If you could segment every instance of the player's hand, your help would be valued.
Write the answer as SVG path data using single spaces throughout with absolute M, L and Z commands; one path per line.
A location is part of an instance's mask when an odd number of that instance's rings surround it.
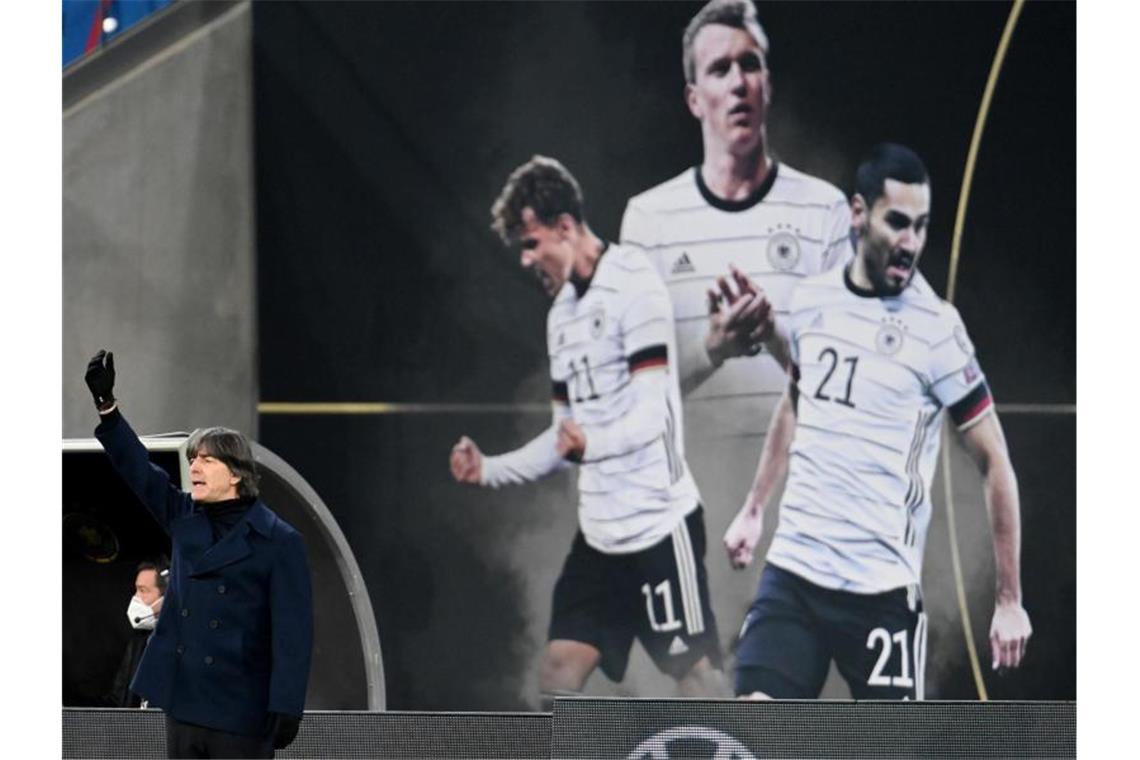
M 771 302 L 763 290 L 744 273 L 734 265 L 730 265 L 730 274 L 741 296 L 751 296 L 753 300 L 750 306 L 742 310 L 732 324 L 742 335 L 749 327 L 753 328 L 748 334 L 747 343 L 750 355 L 758 352 L 759 348 L 775 331 L 775 319 Z
M 748 294 L 755 296 L 763 293 L 762 289 L 743 272 L 733 264 L 730 264 L 730 275 L 737 288 L 738 292 L 742 295 Z
M 736 569 L 743 569 L 750 565 L 754 558 L 754 553 L 762 535 L 763 527 L 762 522 L 763 514 L 761 510 L 754 508 L 750 502 L 746 502 L 736 516 L 724 535 L 723 542 L 730 564 Z
M 559 426 L 556 446 L 558 454 L 563 458 L 575 462 L 582 461 L 586 446 L 586 437 L 581 427 L 573 419 L 563 419 Z
M 706 350 L 712 363 L 719 367 L 727 358 L 757 355 L 764 341 L 773 334 L 775 325 L 771 303 L 764 292 L 734 265 L 730 270 L 731 285 L 728 278 L 722 276 L 717 279 L 716 288 L 708 290 L 709 328 L 705 341 Z
M 708 331 L 705 338 L 705 348 L 713 365 L 719 367 L 727 359 L 739 356 L 754 355 L 759 352 L 760 346 L 750 344 L 746 338 L 751 329 L 742 330 L 741 314 L 753 306 L 754 296 L 747 295 L 731 299 L 710 288 L 708 295 L 709 320 Z
M 462 436 L 458 442 L 452 448 L 450 456 L 450 469 L 455 480 L 462 483 L 481 484 L 483 455 L 478 446 L 467 436 Z
M 1028 641 L 1032 633 L 1032 627 L 1027 613 L 1020 602 L 998 602 L 995 608 L 990 630 L 990 638 L 993 670 L 1001 671 L 1008 668 L 1015 668 L 1020 665 L 1025 655 Z
M 87 385 L 92 395 L 97 409 L 101 412 L 109 410 L 114 404 L 113 388 L 115 379 L 115 372 L 113 354 L 101 349 L 88 363 L 84 378 Z

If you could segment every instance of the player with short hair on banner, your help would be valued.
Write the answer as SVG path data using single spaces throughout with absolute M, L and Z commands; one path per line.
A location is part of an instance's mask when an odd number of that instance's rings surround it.
M 513 172 L 492 208 L 493 226 L 508 247 L 518 247 L 522 267 L 533 272 L 553 301 L 547 319 L 547 338 L 553 393 L 551 426 L 523 447 L 499 456 L 484 456 L 474 442 L 464 435 L 451 451 L 450 466 L 456 481 L 494 487 L 535 481 L 573 462 L 579 464 L 579 528 L 553 593 L 552 616 L 540 673 L 540 686 L 547 708 L 553 696 L 579 693 L 597 666 L 615 682 L 623 678 L 634 637 L 640 640 L 659 669 L 677 679 L 681 695 L 699 697 L 728 696 L 704 564 L 705 536 L 700 496 L 684 459 L 671 304 L 662 281 L 640 250 L 606 243 L 595 235 L 584 219 L 582 194 L 575 178 L 558 161 L 537 155 Z
M 923 699 L 927 625 L 920 584 L 924 546 L 932 511 L 930 488 L 937 463 L 944 410 L 948 412 L 982 475 L 996 563 L 996 599 L 990 634 L 994 669 L 1015 668 L 1021 664 L 1032 629 L 1022 602 L 1020 578 L 1020 523 L 1018 485 L 990 391 L 957 309 L 937 296 L 918 269 L 930 218 L 931 187 L 925 165 L 910 148 L 883 142 L 858 167 L 852 203 L 857 255 L 848 266 L 804 280 L 794 289 L 787 318 L 772 324 L 766 340 L 774 355 L 785 357 L 793 378 L 787 389 L 796 416 L 789 475 L 780 505 L 779 521 L 755 599 L 743 622 L 737 652 L 736 693 L 742 697 L 817 698 L 833 658 L 856 699 Z M 725 541 L 731 562 L 741 567 L 751 563 L 770 489 L 759 488 L 740 511 Z M 756 480 L 767 465 L 763 453 Z
M 787 379 L 781 365 L 761 351 L 758 314 L 763 303 L 739 286 L 745 276 L 759 285 L 777 314 L 784 314 L 792 287 L 800 280 L 841 265 L 851 257 L 850 212 L 846 197 L 836 186 L 794 168 L 773 155 L 766 130 L 774 88 L 768 63 L 769 39 L 750 0 L 712 0 L 691 19 L 682 37 L 685 104 L 700 126 L 703 151 L 702 163 L 632 198 L 624 212 L 620 240 L 645 252 L 665 281 L 673 303 L 680 375 L 690 456 L 709 514 L 710 526 L 719 534 L 728 526 L 753 475 L 759 443 L 772 450 L 767 481 L 777 485 L 785 473 L 793 420 L 789 403 L 778 404 Z M 751 580 L 717 564 L 711 568 L 717 595 L 735 611 L 752 597 Z

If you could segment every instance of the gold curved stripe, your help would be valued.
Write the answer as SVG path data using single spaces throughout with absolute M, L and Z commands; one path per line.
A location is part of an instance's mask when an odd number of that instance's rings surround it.
M 960 193 L 953 234 L 946 300 L 952 303 L 954 299 L 962 235 L 976 161 L 989 108 L 1007 49 L 1025 0 L 1014 1 L 994 58 L 979 109 L 969 149 Z M 944 435 L 941 455 L 953 569 L 958 603 L 972 671 L 980 701 L 987 701 L 988 697 L 973 636 L 963 581 L 957 536 L 949 453 L 949 435 Z
M 997 49 L 980 105 L 968 153 L 958 204 L 952 241 L 946 300 L 953 303 L 954 299 L 961 240 L 977 156 L 992 97 L 1009 44 L 1014 29 L 1025 0 L 1015 0 Z

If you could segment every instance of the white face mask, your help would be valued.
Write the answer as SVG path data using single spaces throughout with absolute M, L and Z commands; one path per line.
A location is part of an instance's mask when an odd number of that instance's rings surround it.
M 151 630 L 155 628 L 158 616 L 151 606 L 142 601 L 138 596 L 133 596 L 127 611 L 127 618 L 134 629 Z

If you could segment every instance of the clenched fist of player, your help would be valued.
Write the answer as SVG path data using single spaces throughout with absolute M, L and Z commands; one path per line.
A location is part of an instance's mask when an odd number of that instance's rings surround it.
M 569 461 L 580 462 L 584 454 L 586 446 L 586 438 L 584 432 L 578 424 L 571 419 L 563 419 L 559 426 L 557 438 L 557 449 L 559 456 Z
M 1032 627 L 1027 613 L 1020 603 L 1015 601 L 999 601 L 996 605 L 990 631 L 992 666 L 994 670 L 1002 671 L 1006 669 L 1019 667 L 1025 655 L 1028 641 L 1032 633 Z
M 481 480 L 483 460 L 483 456 L 478 446 L 467 436 L 462 436 L 452 449 L 449 460 L 451 472 L 456 481 L 464 483 L 479 484 Z
M 762 532 L 763 512 L 753 508 L 747 502 L 738 513 L 727 530 L 723 539 L 724 546 L 730 562 L 735 569 L 743 569 L 752 563 L 756 547 L 759 543 Z

